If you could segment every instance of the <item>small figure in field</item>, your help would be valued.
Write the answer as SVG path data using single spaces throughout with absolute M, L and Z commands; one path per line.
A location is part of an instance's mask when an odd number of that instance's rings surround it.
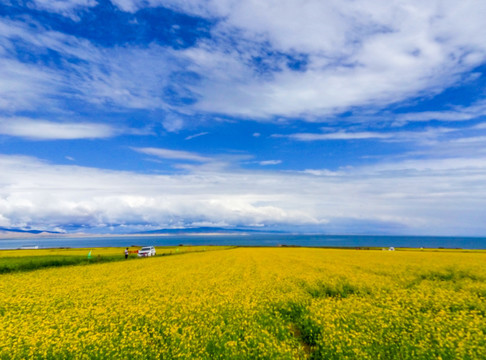
M 128 257 L 128 253 L 129 254 L 128 248 L 126 248 L 124 252 L 125 254 L 125 259 L 129 258 Z

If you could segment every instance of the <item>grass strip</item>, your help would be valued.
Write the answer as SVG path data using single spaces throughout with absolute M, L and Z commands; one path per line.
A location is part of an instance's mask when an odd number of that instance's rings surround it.
M 8 273 L 17 272 L 31 271 L 49 267 L 58 267 L 74 265 L 86 265 L 96 263 L 100 263 L 118 261 L 124 260 L 124 258 L 120 256 L 99 256 L 89 259 L 85 256 L 68 256 L 49 255 L 45 256 L 10 257 L 0 258 L 0 274 L 4 274 Z
M 10 256 L 0 257 L 0 275 L 16 272 L 21 272 L 32 271 L 44 268 L 59 267 L 77 265 L 86 265 L 122 261 L 129 261 L 138 259 L 137 254 L 130 254 L 128 259 L 125 259 L 122 249 L 117 250 L 116 254 L 110 253 L 103 253 L 103 248 L 95 249 L 103 254 L 94 255 L 89 257 L 85 255 L 79 255 L 79 250 L 71 249 L 75 254 L 71 255 L 67 253 L 63 255 L 40 255 Z M 181 255 L 190 253 L 231 249 L 236 247 L 218 246 L 213 247 L 205 246 L 180 248 L 176 247 L 172 248 L 163 248 L 157 253 L 156 257 L 165 256 Z

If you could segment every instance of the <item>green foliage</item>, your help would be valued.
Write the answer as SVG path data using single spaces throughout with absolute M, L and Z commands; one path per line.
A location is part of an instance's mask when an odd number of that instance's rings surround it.
M 86 256 L 76 256 L 54 255 L 47 255 L 45 256 L 8 257 L 0 258 L 0 274 L 3 274 L 13 272 L 30 271 L 48 267 L 59 267 L 73 265 L 82 265 L 115 261 L 121 260 L 121 256 L 98 256 L 90 258 Z
M 446 267 L 448 268 L 432 271 L 427 271 L 419 274 L 418 279 L 422 280 L 439 281 L 447 281 L 458 282 L 464 280 L 480 281 L 484 280 L 484 279 L 473 273 L 469 270 L 465 270 L 452 267 Z
M 372 291 L 369 289 L 352 284 L 345 279 L 341 278 L 332 282 L 318 282 L 312 285 L 305 285 L 305 290 L 314 298 L 328 297 L 337 298 L 346 298 L 351 295 L 364 294 L 368 294 Z

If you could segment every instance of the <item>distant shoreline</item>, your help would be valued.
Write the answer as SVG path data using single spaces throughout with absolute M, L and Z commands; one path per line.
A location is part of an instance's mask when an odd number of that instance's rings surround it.
M 182 245 L 187 246 L 208 245 L 242 246 L 297 247 L 348 248 L 352 249 L 379 248 L 448 249 L 486 249 L 486 237 L 480 238 L 467 237 L 421 236 L 345 235 L 290 234 L 247 233 L 241 232 L 196 232 L 184 233 L 119 234 L 14 234 L 0 234 L 0 248 L 18 248 L 27 244 L 37 245 L 41 248 L 113 247 L 126 246 L 132 244 L 141 244 L 157 246 L 175 246 Z
M 68 238 L 94 238 L 127 237 L 125 238 L 134 237 L 160 237 L 183 236 L 244 236 L 249 235 L 249 233 L 239 232 L 230 232 L 226 233 L 217 232 L 213 233 L 167 233 L 135 234 L 64 234 L 42 233 L 38 234 L 22 233 L 0 233 L 0 240 L 12 240 L 31 239 Z
M 178 245 L 160 245 L 155 248 L 172 248 L 176 247 L 187 248 L 208 248 L 225 246 L 231 248 L 273 248 L 290 249 L 294 248 L 299 249 L 305 248 L 312 249 L 335 250 L 366 251 L 389 251 L 389 248 L 379 247 L 374 247 L 336 246 L 289 245 L 216 245 L 203 245 L 182 244 Z M 397 247 L 392 251 L 405 252 L 433 252 L 456 253 L 485 253 L 486 249 L 450 248 L 433 248 Z M 127 247 L 130 248 L 135 248 L 142 247 L 145 245 L 135 244 L 127 246 L 89 246 L 80 248 L 78 247 L 66 247 L 62 246 L 58 247 L 49 247 L 30 249 L 16 248 L 0 249 L 0 252 L 36 250 L 42 251 L 49 250 L 60 250 L 107 249 L 116 248 L 123 249 Z

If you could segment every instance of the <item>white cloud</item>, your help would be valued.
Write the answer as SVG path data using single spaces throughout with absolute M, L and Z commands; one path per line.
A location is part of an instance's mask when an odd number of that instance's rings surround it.
M 88 123 L 65 123 L 48 121 L 44 120 L 17 117 L 15 118 L 0 118 L 0 134 L 30 139 L 37 140 L 60 140 L 83 139 L 106 138 L 117 135 L 117 131 L 109 126 L 104 124 Z
M 315 116 L 343 111 L 356 106 L 380 107 L 420 95 L 438 92 L 461 80 L 460 76 L 486 60 L 486 45 L 482 39 L 486 36 L 483 20 L 486 4 L 469 1 L 457 2 L 453 1 L 407 2 L 372 0 L 363 2 L 321 1 L 276 1 L 258 2 L 250 1 L 214 0 L 202 3 L 193 1 L 148 1 L 148 6 L 162 5 L 219 20 L 218 26 L 212 31 L 213 39 L 225 39 L 219 42 L 211 40 L 200 41 L 198 47 L 186 50 L 184 55 L 192 64 L 191 69 L 203 77 L 201 85 L 192 89 L 201 96 L 194 108 L 201 110 L 250 117 L 264 118 L 274 116 Z M 292 71 L 286 64 L 286 58 L 268 58 L 269 49 L 305 59 L 304 71 Z M 259 56 L 279 70 L 261 75 L 252 63 L 252 58 Z M 234 50 L 227 46 L 225 40 L 240 38 Z M 130 2 L 132 11 L 145 5 L 140 2 Z
M 425 173 L 430 172 L 436 172 L 436 175 L 443 174 L 453 179 L 455 175 L 448 175 L 451 174 L 460 174 L 474 170 L 479 170 L 483 171 L 486 167 L 486 158 L 482 157 L 469 158 L 457 157 L 453 157 L 451 158 L 440 158 L 418 159 L 411 159 L 364 167 L 359 170 L 363 173 L 373 172 L 373 173 L 378 174 L 402 172 L 407 172 L 412 171 L 417 173 L 421 172 Z
M 165 130 L 169 132 L 177 132 L 184 128 L 184 122 L 183 118 L 175 114 L 169 114 L 162 119 L 162 124 Z
M 88 8 L 96 6 L 99 3 L 95 0 L 68 0 L 70 1 L 62 0 L 34 0 L 27 5 L 29 5 L 38 9 L 60 14 L 71 18 L 74 20 L 79 20 L 77 13 Z
M 282 163 L 282 160 L 267 160 L 263 161 L 260 161 L 259 164 L 263 166 L 273 165 L 277 165 Z
M 209 132 L 202 132 L 197 134 L 191 135 L 186 137 L 185 140 L 189 140 L 209 134 Z
M 454 140 L 454 142 L 459 143 L 481 143 L 485 144 L 486 142 L 486 136 L 473 136 L 471 137 L 461 138 Z M 485 150 L 486 152 L 486 149 Z
M 452 110 L 434 111 L 428 111 L 412 113 L 408 113 L 397 116 L 397 122 L 400 123 L 418 121 L 428 121 L 432 120 L 449 121 L 464 121 L 478 118 L 486 115 L 486 100 L 481 100 L 467 107 L 461 106 L 455 106 Z
M 372 132 L 350 132 L 340 131 L 333 133 L 298 133 L 287 135 L 273 135 L 273 137 L 287 137 L 295 140 L 304 141 L 334 140 L 344 140 L 367 139 L 386 139 L 390 138 L 394 136 L 393 134 Z
M 52 94 L 53 89 L 59 88 L 63 81 L 61 76 L 54 71 L 41 67 L 30 66 L 11 59 L 0 58 L 0 110 L 12 112 L 19 110 L 35 110 L 45 104 L 44 100 L 55 108 L 57 107 L 57 102 L 46 98 L 46 95 Z
M 486 122 L 482 123 L 480 123 L 473 127 L 475 129 L 486 129 Z
M 75 65 L 69 75 L 73 83 L 73 91 L 83 100 L 97 105 L 103 108 L 115 107 L 129 109 L 164 109 L 169 110 L 175 108 L 169 104 L 164 93 L 165 89 L 173 83 L 170 77 L 172 72 L 178 70 L 178 61 L 170 52 L 158 45 L 151 45 L 147 47 L 134 48 L 97 49 L 93 47 L 93 52 L 99 52 L 86 64 Z M 183 127 L 183 120 L 175 115 L 167 115 L 162 122 L 167 131 L 177 131 Z M 181 96 L 184 89 L 181 85 L 172 91 Z
M 118 7 L 123 11 L 128 12 L 135 12 L 140 8 L 144 6 L 145 5 L 140 2 L 139 2 L 132 0 L 112 0 L 112 3 Z
M 303 171 L 304 174 L 308 174 L 318 176 L 324 176 L 328 177 L 331 176 L 335 176 L 344 175 L 343 172 L 331 171 L 327 169 L 307 169 Z
M 400 231 L 411 234 L 484 235 L 486 226 L 481 220 L 485 212 L 486 196 L 486 157 L 474 159 L 452 158 L 438 160 L 418 160 L 396 161 L 366 167 L 342 169 L 335 173 L 316 169 L 303 173 L 248 171 L 231 172 L 219 169 L 202 172 L 196 171 L 178 175 L 144 175 L 128 172 L 102 170 L 69 165 L 52 165 L 32 158 L 0 155 L 0 214 L 4 216 L 3 226 L 64 226 L 70 224 L 82 224 L 94 227 L 122 224 L 126 226 L 148 226 L 161 227 L 205 222 L 234 225 L 241 224 L 319 225 L 324 228 L 343 221 L 360 224 L 377 222 L 401 225 Z
M 170 74 L 178 68 L 177 61 L 170 51 L 157 45 L 138 47 L 121 47 L 104 49 L 82 39 L 47 29 L 36 23 L 31 24 L 15 21 L 0 19 L 0 49 L 4 49 L 5 55 L 0 57 L 0 108 L 12 112 L 50 108 L 55 111 L 68 107 L 72 100 L 80 100 L 107 109 L 111 107 L 130 109 L 170 109 L 164 97 L 164 89 L 171 83 Z M 33 54 L 41 54 L 49 50 L 57 53 L 65 59 L 60 67 L 40 63 L 24 63 L 17 59 L 15 49 L 19 43 Z M 180 86 L 172 91 L 180 93 L 186 90 Z
M 46 225 L 84 224 L 88 226 L 103 226 L 107 224 L 150 224 L 166 226 L 175 221 L 185 221 L 223 221 L 233 224 L 244 222 L 298 222 L 315 221 L 299 211 L 290 209 L 283 209 L 271 201 L 261 204 L 274 196 L 260 195 L 248 188 L 247 177 L 228 174 L 197 174 L 174 176 L 151 176 L 126 172 L 108 171 L 72 166 L 60 166 L 50 165 L 27 157 L 8 157 L 0 156 L 0 165 L 5 171 L 0 176 L 0 211 L 9 221 L 9 226 Z M 231 184 L 234 180 L 241 193 L 233 192 Z
M 145 148 L 131 148 L 135 151 L 149 155 L 152 155 L 157 157 L 166 159 L 183 160 L 193 161 L 200 162 L 210 162 L 214 160 L 208 157 L 202 156 L 198 154 L 190 152 L 159 148 L 153 148 L 147 147 Z
M 279 138 L 287 138 L 298 141 L 304 141 L 308 142 L 313 141 L 348 140 L 375 140 L 388 143 L 412 143 L 415 147 L 415 153 L 420 149 L 430 149 L 429 156 L 433 156 L 434 152 L 437 154 L 441 153 L 444 155 L 444 150 L 448 150 L 449 155 L 465 156 L 474 154 L 473 148 L 469 148 L 458 144 L 476 143 L 480 142 L 485 138 L 483 132 L 486 127 L 481 123 L 476 125 L 463 127 L 428 127 L 422 130 L 412 131 L 406 131 L 400 128 L 391 128 L 387 132 L 353 131 L 344 131 L 321 133 L 311 133 L 277 134 L 272 135 L 272 137 Z M 322 130 L 328 131 L 329 127 Z
M 199 39 L 193 47 L 175 50 L 153 44 L 146 46 L 128 45 L 103 49 L 84 40 L 46 29 L 40 24 L 29 25 L 3 19 L 0 24 L 2 63 L 0 74 L 0 106 L 11 111 L 42 106 L 46 103 L 60 107 L 71 97 L 105 108 L 144 109 L 193 113 L 197 111 L 261 119 L 298 116 L 311 121 L 320 121 L 322 115 L 337 113 L 358 107 L 366 107 L 372 110 L 414 97 L 433 94 L 462 81 L 465 74 L 486 60 L 486 29 L 483 24 L 486 3 L 469 0 L 459 2 L 450 0 L 422 2 L 412 1 L 405 4 L 398 1 L 369 0 L 362 2 L 323 1 L 313 0 L 303 3 L 297 0 L 260 2 L 227 0 L 189 1 L 141 1 L 119 0 L 114 2 L 121 10 L 133 12 L 144 7 L 162 6 L 208 18 L 215 22 L 209 39 Z M 65 60 L 62 69 L 40 64 L 24 64 L 12 54 L 20 39 L 34 53 L 41 53 L 48 49 L 60 53 Z M 169 131 L 178 131 L 186 123 L 169 119 L 163 123 Z M 72 9 L 92 6 L 95 2 L 80 0 L 65 6 Z M 62 2 L 54 1 L 49 6 L 62 12 Z M 257 58 L 267 65 L 267 71 L 254 64 Z M 300 62 L 301 68 L 297 71 L 288 64 Z M 415 116 L 416 118 L 439 115 L 430 113 Z M 48 6 L 45 0 L 37 2 Z M 189 72 L 195 76 L 184 77 Z

